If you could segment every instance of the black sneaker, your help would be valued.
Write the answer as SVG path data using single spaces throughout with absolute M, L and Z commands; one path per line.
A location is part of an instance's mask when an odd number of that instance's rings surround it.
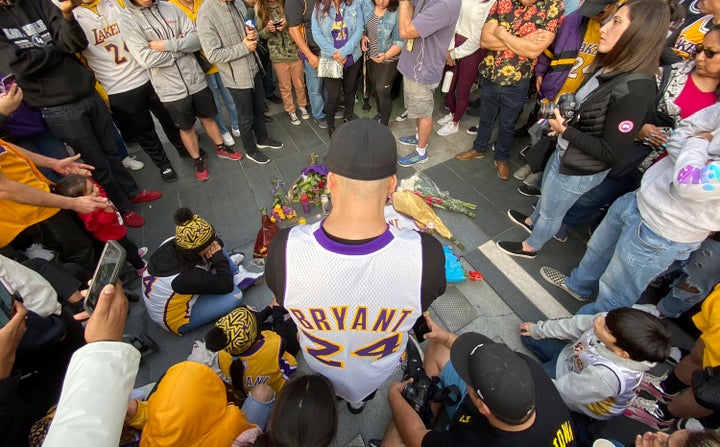
M 533 229 L 533 225 L 529 225 L 524 221 L 529 217 L 519 212 L 511 209 L 507 211 L 507 216 L 516 224 L 525 229 L 528 233 L 532 233 Z
M 362 413 L 366 405 L 366 402 L 362 402 L 359 404 L 351 404 L 350 402 L 346 402 L 348 411 L 353 414 L 356 415 Z
M 270 158 L 268 158 L 265 154 L 258 150 L 259 151 L 249 152 L 245 155 L 248 159 L 258 164 L 264 165 L 270 162 Z
M 501 241 L 496 243 L 496 246 L 502 251 L 511 256 L 515 256 L 527 258 L 531 259 L 535 257 L 537 253 L 532 251 L 527 251 L 523 250 L 522 242 Z
M 259 149 L 280 149 L 283 147 L 283 143 L 272 139 L 268 137 L 267 137 L 261 141 L 258 141 L 256 147 Z
M 467 134 L 472 135 L 476 135 L 478 131 L 478 126 L 470 126 L 466 131 Z
M 178 177 L 176 173 L 172 167 L 169 167 L 162 169 L 161 174 L 162 179 L 166 182 L 174 182 L 178 180 Z
M 528 197 L 540 197 L 541 195 L 541 190 L 536 187 L 527 185 L 522 185 L 517 189 L 520 194 L 521 194 Z

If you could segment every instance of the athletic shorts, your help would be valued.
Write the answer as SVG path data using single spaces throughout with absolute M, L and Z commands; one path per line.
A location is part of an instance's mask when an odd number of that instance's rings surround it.
M 421 118 L 427 118 L 432 117 L 434 106 L 434 91 L 439 84 L 424 84 L 405 77 L 403 80 L 404 90 L 404 102 L 405 106 L 408 111 L 408 118 L 412 119 Z
M 449 419 L 451 422 L 455 413 L 466 396 L 467 394 L 467 386 L 454 368 L 451 361 L 448 361 L 443 368 L 439 377 L 440 383 L 443 387 L 447 387 L 453 385 L 457 386 L 460 392 L 461 396 L 457 404 L 453 406 L 445 406 Z
M 176 126 L 181 130 L 190 130 L 194 125 L 196 117 L 203 118 L 214 118 L 218 110 L 209 86 L 199 91 L 180 100 L 165 102 L 163 104 L 173 120 Z

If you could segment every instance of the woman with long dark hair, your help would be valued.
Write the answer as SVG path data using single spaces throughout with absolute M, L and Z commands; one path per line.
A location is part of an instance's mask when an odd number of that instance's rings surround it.
M 329 133 L 331 137 L 335 129 L 335 114 L 338 109 L 341 89 L 344 93 L 344 103 L 345 107 L 343 119 L 346 122 L 352 119 L 354 104 L 354 100 L 358 77 L 362 66 L 362 54 L 360 43 L 364 29 L 364 19 L 359 0 L 318 0 L 312 13 L 312 34 L 321 51 L 321 66 L 324 59 L 331 59 L 343 67 L 341 78 L 324 77 L 324 81 L 327 91 L 327 101 L 325 107 Z
M 654 76 L 657 70 L 663 43 L 657 36 L 665 34 L 669 28 L 670 14 L 667 4 L 660 0 L 629 0 L 617 10 L 609 22 L 602 27 L 598 53 L 592 67 L 593 76 L 588 75 L 576 94 L 577 106 L 572 118 L 563 116 L 555 109 L 554 118 L 548 120 L 553 132 L 558 135 L 558 145 L 546 168 L 542 186 L 542 195 L 534 212 L 529 217 L 515 210 L 508 210 L 508 218 L 530 233 L 530 237 L 521 242 L 498 241 L 497 247 L 508 255 L 533 258 L 543 245 L 556 234 L 568 209 L 585 193 L 601 183 L 613 166 L 621 161 L 653 106 L 656 88 Z

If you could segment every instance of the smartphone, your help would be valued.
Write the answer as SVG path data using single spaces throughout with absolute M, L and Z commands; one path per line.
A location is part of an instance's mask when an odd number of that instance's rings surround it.
M 17 292 L 13 294 L 10 293 L 2 282 L 0 282 L 0 328 L 5 326 L 16 313 L 14 303 L 16 301 L 22 301 L 19 296 Z
M 273 24 L 276 28 L 281 26 L 282 25 L 282 21 L 276 21 L 274 22 L 273 23 Z
M 11 88 L 16 82 L 16 78 L 14 74 L 9 74 L 1 79 L 0 82 L 1 86 L 2 85 L 3 92 L 9 92 Z
M 87 312 L 92 313 L 96 306 L 102 289 L 108 284 L 114 284 L 118 279 L 126 258 L 126 251 L 117 241 L 107 241 L 93 276 L 90 288 L 87 293 L 84 302 L 84 307 Z

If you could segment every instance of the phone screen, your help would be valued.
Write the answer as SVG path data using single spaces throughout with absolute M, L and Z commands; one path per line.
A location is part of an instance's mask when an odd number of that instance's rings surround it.
M 125 260 L 126 254 L 124 248 L 114 241 L 108 241 L 106 244 L 97 267 L 93 276 L 90 288 L 87 293 L 84 303 L 85 309 L 91 314 L 94 310 L 100 294 L 105 285 L 116 282 Z
M 13 304 L 13 297 L 2 282 L 0 282 L 0 327 L 4 327 L 10 320 L 12 318 L 14 305 Z
M 2 83 L 2 87 L 4 92 L 9 92 L 9 91 L 13 84 L 15 84 L 16 80 L 15 76 L 14 74 L 10 74 L 4 77 L 3 76 L 1 83 Z

